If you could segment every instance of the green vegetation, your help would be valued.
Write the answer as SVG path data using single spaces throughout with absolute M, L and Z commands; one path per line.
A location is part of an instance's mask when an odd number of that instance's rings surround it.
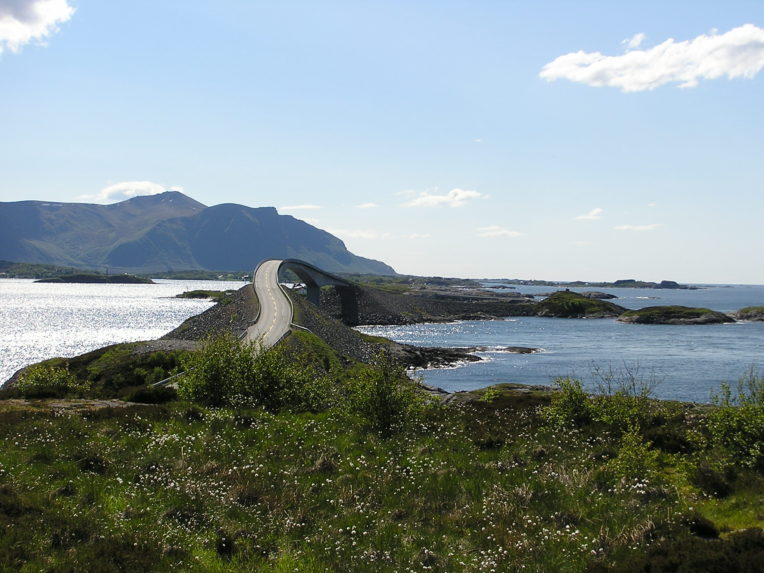
M 188 355 L 183 362 L 184 375 L 179 377 L 178 393 L 181 398 L 211 406 L 247 406 L 253 408 L 261 408 L 274 414 L 284 410 L 301 412 L 324 410 L 335 402 L 338 389 L 332 378 L 312 366 L 313 362 L 293 357 L 283 345 L 265 351 L 253 344 L 242 342 L 230 333 L 207 340 L 199 351 Z
M 764 306 L 750 306 L 738 310 L 735 314 L 735 318 L 742 320 L 764 320 Z
M 617 316 L 626 310 L 619 306 L 603 300 L 589 298 L 571 291 L 557 291 L 537 304 L 536 311 L 537 316 L 572 318 L 591 317 L 602 317 Z
M 17 382 L 16 389 L 22 396 L 32 398 L 63 397 L 69 395 L 80 395 L 86 393 L 90 388 L 90 383 L 78 381 L 76 377 L 69 372 L 68 368 L 54 366 L 46 364 L 35 364 L 25 370 Z
M 282 347 L 258 353 L 232 337 L 212 339 L 182 362 L 190 374 L 179 378 L 182 401 L 119 408 L 53 411 L 36 405 L 0 402 L 0 561 L 6 570 L 201 571 L 588 571 L 754 571 L 764 550 L 760 499 L 764 493 L 764 472 L 759 455 L 764 443 L 761 419 L 764 380 L 751 371 L 734 391 L 724 386 L 714 407 L 655 401 L 636 372 L 602 374 L 604 394 L 590 396 L 575 379 L 559 379 L 557 392 L 500 385 L 476 393 L 475 399 L 442 406 L 420 396 L 398 366 L 381 354 L 372 365 L 338 365 L 324 343 L 309 333 L 301 333 Z
M 626 311 L 619 317 L 619 321 L 645 324 L 696 324 L 734 322 L 732 318 L 722 313 L 705 308 L 698 308 L 675 305 L 673 306 L 655 306 Z
M 57 391 L 56 396 L 86 396 L 92 398 L 124 398 L 147 385 L 160 381 L 181 371 L 181 363 L 187 353 L 183 351 L 153 351 L 145 349 L 142 343 L 127 343 L 109 346 L 74 358 L 54 358 L 28 368 L 23 375 L 25 378 L 30 370 L 49 369 L 55 372 L 67 372 L 67 376 L 75 380 L 70 389 L 63 392 Z M 33 396 L 18 386 L 0 391 L 0 398 Z

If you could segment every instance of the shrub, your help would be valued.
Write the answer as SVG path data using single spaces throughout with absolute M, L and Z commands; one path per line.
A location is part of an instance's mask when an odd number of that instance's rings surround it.
M 261 407 L 272 412 L 288 409 L 294 411 L 319 411 L 331 406 L 337 391 L 332 376 L 318 374 L 310 364 L 294 356 L 290 356 L 282 346 L 265 349 L 255 344 L 242 342 L 231 334 L 224 334 L 207 340 L 201 349 L 184 360 L 185 374 L 179 379 L 178 397 L 212 406 L 242 406 Z
M 722 384 L 720 393 L 711 398 L 717 407 L 710 412 L 706 419 L 706 438 L 709 446 L 719 448 L 727 453 L 733 462 L 752 468 L 764 469 L 764 378 L 758 376 L 756 370 L 752 369 L 739 380 L 735 394 L 727 383 Z
M 388 353 L 382 352 L 376 356 L 371 366 L 365 368 L 347 382 L 348 396 L 347 407 L 353 413 L 361 416 L 371 430 L 385 437 L 398 433 L 420 417 L 426 406 L 426 400 L 414 381 L 406 375 L 404 367 L 394 361 Z
M 630 426 L 621 438 L 620 444 L 617 456 L 608 462 L 608 466 L 612 469 L 616 476 L 626 480 L 643 480 L 651 478 L 655 475 L 658 468 L 657 460 L 658 452 L 652 449 L 650 443 L 645 441 L 636 426 Z
M 591 402 L 587 394 L 583 389 L 581 380 L 569 378 L 557 378 L 554 383 L 558 390 L 553 394 L 551 404 L 542 410 L 542 415 L 547 422 L 557 426 L 574 425 L 579 425 L 590 422 L 592 418 Z
M 598 396 L 592 402 L 592 414 L 595 419 L 604 423 L 619 432 L 624 432 L 629 426 L 637 424 L 642 427 L 648 425 L 651 411 L 650 399 L 659 381 L 652 372 L 646 379 L 641 373 L 639 365 L 624 363 L 621 368 L 614 368 L 610 365 L 607 369 L 598 367 L 594 367 L 594 375 L 598 379 L 597 388 Z
M 90 388 L 89 383 L 78 381 L 76 377 L 70 373 L 67 367 L 59 367 L 42 364 L 36 364 L 27 368 L 20 377 L 16 385 L 17 390 L 24 396 L 29 398 L 62 397 L 73 394 L 80 395 L 86 392 Z

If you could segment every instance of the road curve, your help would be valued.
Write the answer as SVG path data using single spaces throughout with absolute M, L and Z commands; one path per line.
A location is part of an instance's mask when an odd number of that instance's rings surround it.
M 253 281 L 254 288 L 259 302 L 259 315 L 255 323 L 248 328 L 244 340 L 251 342 L 260 341 L 265 349 L 276 344 L 283 336 L 289 332 L 292 319 L 292 308 L 291 303 L 281 288 L 278 281 L 278 273 L 283 260 L 266 260 L 257 267 Z

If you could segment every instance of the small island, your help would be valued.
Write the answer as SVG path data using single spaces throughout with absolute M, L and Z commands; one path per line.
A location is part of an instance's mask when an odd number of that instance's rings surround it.
M 734 316 L 737 320 L 754 321 L 764 321 L 764 306 L 750 306 L 741 309 L 736 312 Z
M 553 293 L 536 305 L 535 314 L 542 317 L 567 318 L 601 318 L 616 317 L 622 314 L 626 309 L 618 305 L 596 298 L 591 298 L 578 293 L 566 290 Z
M 76 274 L 70 274 L 36 280 L 35 283 L 69 283 L 92 284 L 156 284 L 154 281 L 148 278 L 125 274 L 119 275 L 107 275 L 91 273 L 78 273 Z
M 617 320 L 621 322 L 640 324 L 678 324 L 682 325 L 713 324 L 735 322 L 735 319 L 723 313 L 704 308 L 696 308 L 677 305 L 673 306 L 655 306 L 634 310 L 625 311 Z
M 231 298 L 236 291 L 232 290 L 221 291 L 217 290 L 194 290 L 190 291 L 186 291 L 175 296 L 175 298 L 202 299 L 207 299 L 219 303 L 228 304 L 231 300 Z

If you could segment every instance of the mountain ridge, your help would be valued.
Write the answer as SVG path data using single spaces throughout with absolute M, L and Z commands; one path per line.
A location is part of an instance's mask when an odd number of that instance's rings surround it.
M 0 259 L 11 261 L 63 265 L 79 268 L 107 267 L 118 272 L 156 272 L 199 269 L 221 271 L 252 269 L 261 260 L 269 258 L 299 258 L 333 272 L 363 272 L 377 274 L 395 274 L 394 269 L 382 262 L 358 256 L 348 251 L 343 241 L 327 232 L 289 215 L 280 215 L 274 207 L 249 207 L 232 203 L 207 206 L 177 191 L 169 191 L 156 195 L 136 197 L 110 205 L 37 201 L 0 202 Z

